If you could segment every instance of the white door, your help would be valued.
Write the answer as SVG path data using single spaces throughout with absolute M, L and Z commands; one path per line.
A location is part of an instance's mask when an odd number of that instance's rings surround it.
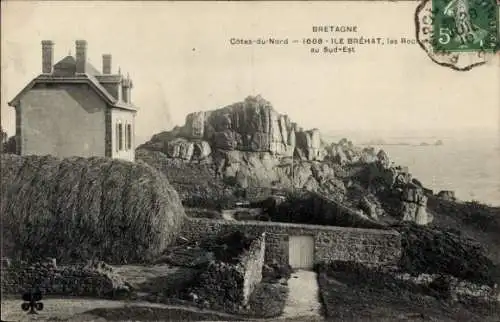
M 312 269 L 314 262 L 314 240 L 313 236 L 289 236 L 289 263 L 292 268 L 303 269 Z

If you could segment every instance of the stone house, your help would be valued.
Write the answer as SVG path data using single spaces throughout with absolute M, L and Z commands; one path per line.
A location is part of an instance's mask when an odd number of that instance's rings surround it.
M 83 40 L 76 40 L 75 57 L 68 55 L 54 65 L 54 42 L 45 39 L 42 43 L 42 73 L 31 81 L 9 104 L 16 109 L 16 153 L 22 155 L 52 155 L 60 158 L 75 156 L 86 157 L 97 156 L 115 158 L 134 161 L 135 139 L 135 117 L 138 110 L 131 100 L 131 90 L 133 86 L 131 79 L 118 73 L 112 73 L 112 55 L 102 54 L 102 73 L 87 61 L 87 42 Z

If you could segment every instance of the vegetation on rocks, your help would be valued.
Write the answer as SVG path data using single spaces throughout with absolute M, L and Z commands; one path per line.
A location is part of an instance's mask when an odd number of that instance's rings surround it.
M 496 321 L 500 315 L 500 303 L 483 301 L 478 299 L 472 300 L 460 297 L 453 301 L 450 295 L 449 283 L 443 282 L 443 278 L 438 277 L 433 279 L 428 283 L 420 283 L 411 279 L 403 279 L 398 277 L 398 269 L 389 267 L 369 267 L 359 263 L 347 262 L 336 262 L 329 265 L 319 265 L 317 269 L 319 273 L 318 278 L 320 289 L 320 295 L 324 305 L 327 320 L 351 321 L 366 320 L 405 321 L 414 319 L 436 321 Z
M 432 274 L 437 273 L 448 274 L 459 278 L 477 283 L 492 286 L 496 283 L 500 283 L 499 269 L 485 254 L 484 249 L 478 242 L 460 235 L 455 232 L 435 227 L 424 227 L 409 223 L 402 225 L 394 226 L 394 228 L 400 232 L 402 237 L 402 255 L 399 264 L 402 270 L 415 274 L 426 273 Z
M 90 259 L 100 259 L 110 263 L 127 263 L 146 260 L 160 254 L 167 245 L 174 240 L 185 218 L 185 214 L 178 195 L 163 175 L 144 163 L 135 163 L 105 158 L 93 157 L 88 159 L 76 157 L 61 160 L 50 156 L 31 156 L 23 157 L 5 154 L 1 156 L 1 211 L 3 243 L 2 248 L 4 256 L 29 260 L 52 257 L 62 263 L 79 262 Z
M 429 197 L 428 207 L 434 216 L 434 222 L 436 226 L 452 230 L 465 237 L 473 239 L 479 242 L 483 246 L 488 257 L 500 266 L 500 207 L 494 207 L 482 204 L 476 201 L 464 202 L 447 200 L 434 196 Z
M 337 201 L 328 198 L 320 194 L 308 191 L 294 191 L 286 194 L 286 198 L 283 202 L 268 206 L 267 211 L 272 221 L 324 225 L 348 227 L 371 228 L 385 229 L 386 227 L 365 215 L 361 212 L 357 212 L 343 205 Z

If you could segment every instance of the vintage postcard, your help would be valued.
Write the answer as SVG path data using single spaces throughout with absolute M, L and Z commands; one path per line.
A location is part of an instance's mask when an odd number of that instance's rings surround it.
M 243 320 L 294 321 L 498 321 L 500 316 L 500 84 L 499 1 L 493 0 L 338 1 L 1 1 L 1 176 L 0 185 L 1 253 L 1 321 L 238 321 Z

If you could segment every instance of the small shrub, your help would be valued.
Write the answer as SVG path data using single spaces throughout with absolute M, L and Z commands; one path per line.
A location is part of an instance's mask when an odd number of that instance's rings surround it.
M 269 318 L 276 317 L 282 314 L 285 307 L 288 294 L 288 287 L 280 284 L 271 284 L 263 282 L 259 284 L 249 298 L 248 308 L 245 313 L 254 317 L 265 318 Z

